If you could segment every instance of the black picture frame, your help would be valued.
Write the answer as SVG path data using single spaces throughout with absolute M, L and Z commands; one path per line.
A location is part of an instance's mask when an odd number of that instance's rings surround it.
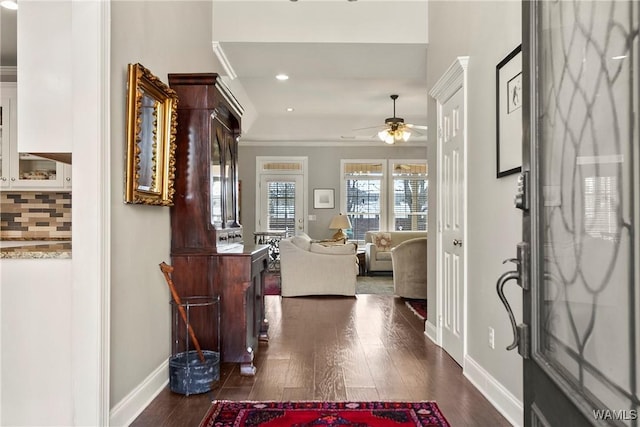
M 522 45 L 519 45 L 508 54 L 496 67 L 496 177 L 499 178 L 521 172 L 522 154 Z

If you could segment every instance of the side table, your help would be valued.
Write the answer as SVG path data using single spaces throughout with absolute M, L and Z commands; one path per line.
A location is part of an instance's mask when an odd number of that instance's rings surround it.
M 359 269 L 359 275 L 362 276 L 366 275 L 367 270 L 366 267 L 366 261 L 365 250 L 363 249 L 358 249 L 356 254 L 358 259 Z

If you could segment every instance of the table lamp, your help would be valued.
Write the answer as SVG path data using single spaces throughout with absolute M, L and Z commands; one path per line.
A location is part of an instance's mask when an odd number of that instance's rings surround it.
M 346 240 L 348 237 L 343 231 L 343 229 L 348 229 L 352 228 L 352 226 L 348 216 L 340 214 L 333 217 L 328 228 L 333 230 L 337 229 L 338 231 L 333 235 L 333 239 L 337 240 L 344 239 Z

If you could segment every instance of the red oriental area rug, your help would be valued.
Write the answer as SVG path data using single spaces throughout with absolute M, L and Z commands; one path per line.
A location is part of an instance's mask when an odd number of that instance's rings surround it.
M 316 401 L 280 402 L 214 401 L 199 427 L 273 427 L 277 426 L 298 427 L 346 426 L 353 427 L 388 427 L 392 426 L 403 427 L 450 427 L 448 423 L 435 402 L 424 401 L 420 402 L 320 402 Z
M 422 320 L 426 320 L 427 316 L 427 300 L 423 299 L 405 299 L 405 303 L 411 310 L 414 313 Z

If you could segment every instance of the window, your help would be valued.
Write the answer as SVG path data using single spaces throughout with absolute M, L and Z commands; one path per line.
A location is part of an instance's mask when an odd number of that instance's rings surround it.
M 427 166 L 426 161 L 402 160 L 341 160 L 343 177 L 342 210 L 351 219 L 352 229 L 347 231 L 350 239 L 363 241 L 365 232 L 372 230 L 427 230 L 428 192 Z
M 267 183 L 268 199 L 268 205 L 267 228 L 269 230 L 289 232 L 295 230 L 295 209 L 296 205 L 295 188 L 295 182 L 283 182 L 271 181 Z
M 365 232 L 369 230 L 379 230 L 383 216 L 381 200 L 384 194 L 383 184 L 384 162 L 345 162 L 343 159 L 342 164 L 344 187 L 346 196 L 343 201 L 346 205 L 345 214 L 349 216 L 353 228 L 347 231 L 349 238 L 358 241 L 363 241 Z
M 584 178 L 583 192 L 584 202 L 584 228 L 587 235 L 605 240 L 618 241 L 620 227 L 618 215 L 619 203 L 617 179 L 615 176 L 590 176 Z
M 427 168 L 426 163 L 402 163 L 391 163 L 392 176 L 393 200 L 393 213 L 392 224 L 393 230 L 427 230 L 427 209 L 428 191 Z

